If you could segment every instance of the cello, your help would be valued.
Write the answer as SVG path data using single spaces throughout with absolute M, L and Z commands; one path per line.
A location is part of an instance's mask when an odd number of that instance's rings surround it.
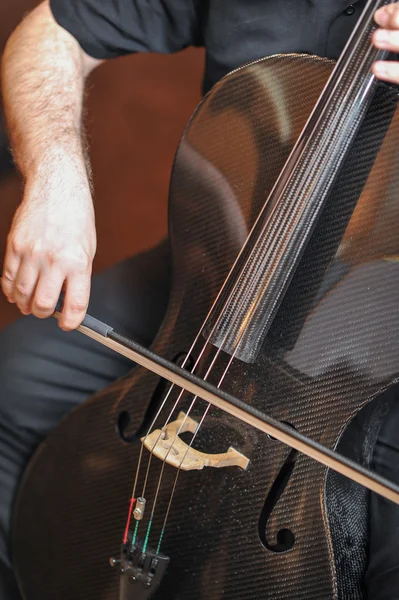
M 285 425 L 285 430 L 296 432 L 331 450 L 337 449 L 369 467 L 371 449 L 399 375 L 399 308 L 384 301 L 399 291 L 395 197 L 399 177 L 396 161 L 399 139 L 396 89 L 377 83 L 369 68 L 380 53 L 370 45 L 374 11 L 385 2 L 370 0 L 338 63 L 307 55 L 271 56 L 239 68 L 220 81 L 203 100 L 187 126 L 176 155 L 170 189 L 170 236 L 173 258 L 173 284 L 168 310 L 151 350 Z M 16 502 L 13 539 L 13 560 L 25 600 L 111 600 L 156 599 L 173 600 L 289 598 L 326 600 L 363 598 L 362 581 L 367 559 L 367 491 L 321 464 L 192 395 L 187 386 L 170 385 L 144 367 L 135 366 L 130 374 L 99 393 L 68 415 L 39 449 L 26 471 Z M 366 440 L 352 427 L 361 411 L 367 411 Z

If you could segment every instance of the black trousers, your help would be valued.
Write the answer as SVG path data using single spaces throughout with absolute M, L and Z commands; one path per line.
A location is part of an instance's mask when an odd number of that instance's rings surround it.
M 9 548 L 12 505 L 20 478 L 28 460 L 37 447 L 65 414 L 94 393 L 129 371 L 132 366 L 131 362 L 78 332 L 64 333 L 58 327 L 54 319 L 40 320 L 33 317 L 24 317 L 0 333 L 0 600 L 21 600 L 13 574 Z M 151 342 L 158 329 L 166 308 L 169 292 L 169 254 L 166 242 L 155 249 L 132 258 L 93 278 L 90 314 L 112 325 L 119 331 L 147 345 Z M 370 527 L 371 549 L 367 579 L 368 598 L 374 600 L 399 600 L 399 508 L 371 493 L 370 498 Z M 399 481 L 399 402 L 395 402 L 380 432 L 374 453 L 374 468 L 383 475 Z

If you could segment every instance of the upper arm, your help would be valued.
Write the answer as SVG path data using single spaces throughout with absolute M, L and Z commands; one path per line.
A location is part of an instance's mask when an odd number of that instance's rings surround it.
M 78 43 L 75 37 L 58 23 L 54 16 L 50 6 L 50 0 L 44 0 L 35 10 L 39 18 L 43 19 L 50 27 L 54 27 L 58 29 L 58 35 L 64 37 L 67 42 L 77 47 L 80 55 L 83 73 L 85 77 L 96 67 L 103 62 L 101 59 L 95 58 L 86 53 L 82 47 Z
M 82 71 L 83 76 L 87 76 L 92 70 L 102 62 L 101 60 L 89 55 L 80 45 L 75 37 L 57 22 L 50 7 L 50 0 L 44 0 L 26 15 L 22 21 L 8 38 L 4 53 L 3 58 L 9 53 L 14 54 L 17 46 L 21 45 L 24 47 L 31 45 L 34 50 L 39 42 L 44 45 L 45 50 L 50 53 L 61 53 L 65 50 L 69 53 L 74 61 L 79 64 Z M 6 61 L 2 60 L 2 67 L 4 67 Z

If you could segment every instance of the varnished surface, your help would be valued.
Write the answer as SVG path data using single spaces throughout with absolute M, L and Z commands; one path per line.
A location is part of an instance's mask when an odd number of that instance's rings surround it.
M 255 365 L 234 362 L 223 387 L 329 447 L 335 447 L 347 423 L 360 408 L 396 381 L 399 371 L 399 341 L 397 201 L 398 114 L 393 121 L 358 205 L 351 215 L 363 183 L 362 175 L 383 124 L 397 104 L 395 96 L 382 94 L 352 153 Z M 366 550 L 363 528 L 334 546 L 328 524 L 333 515 L 337 481 L 330 483 L 331 495 L 325 494 L 326 469 L 303 456 L 298 458 L 292 475 L 270 518 L 265 517 L 265 500 L 290 451 L 278 443 L 211 409 L 195 446 L 206 452 L 224 452 L 227 441 L 252 460 L 246 473 L 233 468 L 181 474 L 162 548 L 172 558 L 167 575 L 155 598 L 165 600 L 245 599 L 302 600 L 361 599 L 361 588 L 341 585 L 347 574 L 335 568 L 334 558 L 342 549 L 352 553 L 342 569 L 355 569 L 355 580 L 364 567 Z M 179 149 L 172 182 L 170 215 L 175 277 L 170 309 L 153 349 L 169 358 L 187 350 L 315 101 L 332 67 L 328 62 L 305 57 L 267 59 L 229 77 L 213 91 L 193 118 Z M 131 375 L 71 414 L 45 443 L 30 467 L 18 502 L 14 546 L 17 568 L 26 600 L 118 600 L 118 577 L 107 568 L 108 557 L 117 553 L 123 531 L 139 446 L 120 441 L 114 427 L 121 410 L 131 413 L 131 432 L 138 431 L 158 379 L 138 368 Z M 149 543 L 156 544 L 176 470 L 167 466 Z M 287 527 L 295 534 L 296 545 L 286 553 L 276 552 L 276 533 Z M 154 461 L 146 494 L 149 504 L 154 496 L 160 465 Z M 366 520 L 364 495 L 354 510 L 362 528 Z M 217 383 L 223 369 L 224 360 L 219 360 L 210 380 Z M 207 351 L 198 372 L 203 374 L 210 359 Z M 205 407 L 199 403 L 194 413 L 200 415 Z M 167 410 L 158 419 L 157 426 L 165 421 Z M 359 461 L 368 463 L 360 451 Z

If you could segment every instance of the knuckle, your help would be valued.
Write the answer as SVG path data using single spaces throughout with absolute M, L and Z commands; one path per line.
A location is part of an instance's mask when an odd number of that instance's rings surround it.
M 30 294 L 30 291 L 26 283 L 18 283 L 15 285 L 15 289 L 19 296 L 23 298 L 28 298 Z
M 83 271 L 87 271 L 87 270 L 91 264 L 91 259 L 88 254 L 84 253 L 80 254 L 82 255 L 76 257 L 75 260 L 76 265 Z
M 46 313 L 37 309 L 36 307 L 32 307 L 32 313 L 36 318 L 40 319 L 44 319 L 52 315 L 50 314 L 52 313 Z
M 70 252 L 66 251 L 58 253 L 58 255 L 52 258 L 53 262 L 57 262 L 58 264 L 62 265 L 65 270 L 77 272 L 84 272 L 88 271 L 92 261 L 89 255 L 85 253 L 78 254 L 75 249 L 73 254 Z
M 60 326 L 63 330 L 67 331 L 71 331 L 77 328 L 80 324 L 83 319 L 78 319 L 78 320 L 65 317 L 61 323 L 60 322 Z
M 24 244 L 19 238 L 15 237 L 10 237 L 8 241 L 9 246 L 13 253 L 14 253 L 19 256 L 23 253 L 24 249 Z
M 86 309 L 86 303 L 84 302 L 78 301 L 74 301 L 68 305 L 68 310 L 72 313 L 76 314 L 84 312 Z
M 43 256 L 43 249 L 38 246 L 34 245 L 29 248 L 29 249 L 27 253 L 28 256 L 32 262 L 37 262 L 41 260 Z
M 46 313 L 50 313 L 52 312 L 54 308 L 54 304 L 51 300 L 42 298 L 40 298 L 34 301 L 34 309 L 40 312 L 41 313 L 45 312 Z
M 18 308 L 22 314 L 28 314 L 30 313 L 29 308 L 29 303 L 25 302 L 25 303 L 18 300 L 16 303 Z
M 2 279 L 3 285 L 11 285 L 15 282 L 15 278 L 10 272 L 6 270 L 3 274 Z
M 2 291 L 7 300 L 11 303 L 15 303 L 14 293 L 13 292 L 13 288 L 5 285 L 3 281 L 2 280 L 1 287 Z
M 396 5 L 392 5 L 392 8 L 390 12 L 390 26 L 394 28 L 398 28 L 399 26 L 399 10 L 397 6 Z

